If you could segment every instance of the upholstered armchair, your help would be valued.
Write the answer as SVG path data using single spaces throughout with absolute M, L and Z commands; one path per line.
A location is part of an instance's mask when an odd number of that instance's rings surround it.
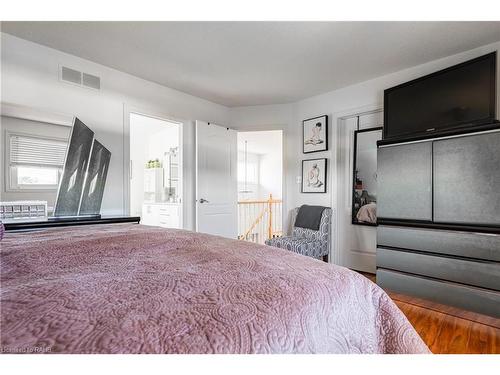
M 321 258 L 327 263 L 330 248 L 331 234 L 332 210 L 331 208 L 325 208 L 322 212 L 318 231 L 316 230 L 295 226 L 297 215 L 300 208 L 295 208 L 292 213 L 292 232 L 291 236 L 273 238 L 265 241 L 267 245 L 289 250 L 306 256 L 317 258 Z

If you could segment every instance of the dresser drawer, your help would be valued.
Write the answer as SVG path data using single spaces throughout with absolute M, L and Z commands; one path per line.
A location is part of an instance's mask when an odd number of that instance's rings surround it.
M 141 224 L 146 225 L 157 225 L 158 219 L 159 221 L 159 211 L 157 206 L 155 205 L 148 205 L 144 204 L 142 208 Z
M 413 295 L 421 298 L 435 301 L 442 304 L 446 304 L 500 318 L 500 293 L 498 292 L 462 285 L 450 282 L 445 282 L 382 269 L 377 269 L 377 284 L 384 289 L 408 295 Z
M 178 211 L 179 207 L 177 206 L 169 205 L 165 205 L 167 206 L 159 206 L 159 209 L 160 213 L 165 214 L 174 215 L 178 215 Z
M 143 204 L 143 214 L 141 219 L 141 223 L 145 225 L 161 226 L 167 228 L 180 228 L 180 205 L 170 204 Z
M 377 267 L 406 272 L 418 275 L 451 281 L 500 291 L 500 263 L 481 261 L 473 261 L 448 257 L 437 256 L 390 249 L 386 249 L 378 247 L 376 259 Z
M 500 262 L 500 235 L 480 233 L 440 230 L 386 226 L 379 226 L 377 229 L 377 242 L 378 246 L 399 248 L 402 249 L 417 250 L 442 254 L 481 259 Z

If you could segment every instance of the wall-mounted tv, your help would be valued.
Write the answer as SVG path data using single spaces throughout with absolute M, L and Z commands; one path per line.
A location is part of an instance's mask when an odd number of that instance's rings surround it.
M 495 122 L 496 118 L 496 52 L 488 54 L 397 86 L 384 91 L 384 139 L 409 138 L 426 134 L 437 134 L 460 129 L 463 130 Z

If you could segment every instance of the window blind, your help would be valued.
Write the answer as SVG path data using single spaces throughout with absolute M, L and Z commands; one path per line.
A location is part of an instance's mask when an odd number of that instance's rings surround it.
M 36 165 L 62 167 L 64 163 L 65 155 L 67 146 L 67 142 L 44 138 L 23 136 L 19 135 L 10 135 L 10 163 L 13 164 Z

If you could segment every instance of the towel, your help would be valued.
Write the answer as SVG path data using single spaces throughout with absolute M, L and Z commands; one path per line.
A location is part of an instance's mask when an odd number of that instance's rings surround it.
M 302 205 L 299 209 L 295 223 L 295 227 L 307 228 L 314 230 L 319 230 L 322 214 L 326 207 L 322 206 L 316 206 Z

